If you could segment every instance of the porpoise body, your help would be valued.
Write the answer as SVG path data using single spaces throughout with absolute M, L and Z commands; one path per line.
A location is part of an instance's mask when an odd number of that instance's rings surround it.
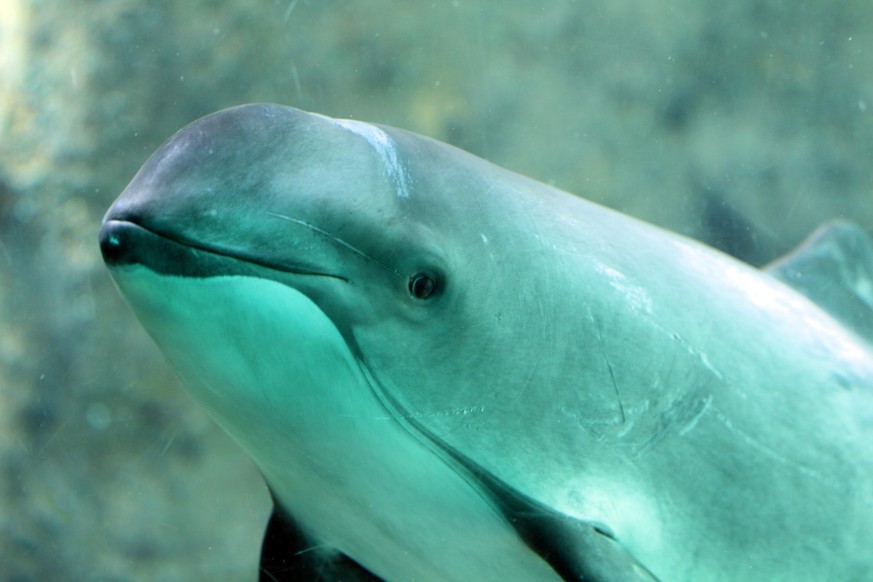
M 784 265 L 768 274 L 695 242 L 490 164 L 458 149 L 402 130 L 322 116 L 275 105 L 249 105 L 218 112 L 181 129 L 152 156 L 108 211 L 100 233 L 103 255 L 121 292 L 187 387 L 257 464 L 277 503 L 263 546 L 262 579 L 508 580 L 866 580 L 873 576 L 873 353 L 858 332 L 792 287 Z

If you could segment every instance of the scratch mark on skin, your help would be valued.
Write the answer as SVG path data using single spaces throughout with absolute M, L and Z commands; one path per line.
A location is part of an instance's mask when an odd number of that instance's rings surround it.
M 680 436 L 684 436 L 692 431 L 707 412 L 716 410 L 712 405 L 713 395 L 707 394 L 704 398 L 695 391 L 671 399 L 661 411 L 653 433 L 638 449 L 633 456 L 636 460 L 646 455 L 669 436 L 674 434 Z
M 712 365 L 706 354 L 692 347 L 690 343 L 680 336 L 678 333 L 672 332 L 660 325 L 653 322 L 654 326 L 671 339 L 680 345 L 691 355 L 700 361 L 700 363 L 720 381 L 724 381 L 724 377 L 721 372 Z
M 703 400 L 703 405 L 696 415 L 691 419 L 687 425 L 678 431 L 679 436 L 684 436 L 692 432 L 703 416 L 707 413 L 711 406 L 713 398 L 711 394 Z
M 633 311 L 643 314 L 651 314 L 653 309 L 653 304 L 652 300 L 644 288 L 630 282 L 624 274 L 607 265 L 597 262 L 596 269 L 602 274 L 606 276 L 611 286 L 622 294 L 626 303 Z
M 483 405 L 473 405 L 460 407 L 450 408 L 428 412 L 422 411 L 403 413 L 398 413 L 396 417 L 391 415 L 375 417 L 372 420 L 383 421 L 395 421 L 399 419 L 415 421 L 423 419 L 445 417 L 462 417 L 467 415 L 484 413 L 487 408 Z
M 524 381 L 520 387 L 515 393 L 515 395 L 512 399 L 512 402 L 518 402 L 523 395 L 528 389 L 532 385 L 532 381 L 540 365 L 542 358 L 541 354 L 531 367 Z
M 324 116 L 320 116 L 365 139 L 376 153 L 382 162 L 388 176 L 395 185 L 397 197 L 406 198 L 410 197 L 407 174 L 399 160 L 393 140 L 381 129 L 371 124 L 354 120 L 329 118 Z
M 627 421 L 620 391 L 617 383 L 612 365 L 605 353 L 602 343 L 601 344 L 601 352 L 605 360 L 616 396 L 620 412 L 622 425 L 626 424 Z
M 644 288 L 630 282 L 624 274 L 604 264 L 598 262 L 595 267 L 600 273 L 606 276 L 611 286 L 623 294 L 626 303 L 633 311 L 645 316 L 650 316 L 653 312 L 653 302 Z M 698 350 L 678 334 L 666 329 L 653 320 L 651 322 L 654 327 L 681 345 L 690 354 L 698 359 L 718 380 L 723 382 L 724 378 L 720 371 L 713 366 L 706 354 Z
M 598 341 L 601 353 L 606 364 L 615 393 L 619 408 L 621 419 L 621 424 L 625 425 L 627 420 L 620 390 L 616 380 L 613 367 L 606 353 L 601 330 L 600 323 L 598 320 L 597 327 Z
M 716 407 L 710 407 L 716 419 L 724 425 L 728 430 L 736 435 L 740 438 L 752 449 L 778 463 L 792 468 L 802 475 L 814 479 L 827 486 L 835 490 L 840 491 L 844 491 L 844 486 L 836 480 L 782 455 L 753 437 L 741 429 L 734 425 L 727 415 Z
M 302 226 L 330 239 L 339 245 L 347 249 L 365 259 L 372 262 L 399 277 L 400 275 L 396 270 L 381 262 L 372 257 L 349 243 L 333 234 L 309 223 L 305 221 L 288 216 L 268 211 L 268 215 Z

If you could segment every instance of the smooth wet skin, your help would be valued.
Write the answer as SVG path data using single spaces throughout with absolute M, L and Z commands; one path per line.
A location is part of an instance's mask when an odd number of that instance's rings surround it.
M 355 580 L 374 575 L 389 580 L 864 580 L 873 572 L 873 357 L 867 343 L 791 287 L 711 249 L 502 169 L 454 148 L 401 130 L 332 119 L 280 106 L 252 105 L 219 112 L 182 129 L 152 156 L 105 216 L 100 245 L 118 287 L 189 389 L 260 467 L 280 509 L 267 537 L 265 562 L 274 568 Z

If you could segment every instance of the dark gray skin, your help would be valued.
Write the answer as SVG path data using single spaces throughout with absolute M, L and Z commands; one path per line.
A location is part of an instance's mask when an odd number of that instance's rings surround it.
M 823 580 L 865 579 L 873 570 L 873 357 L 866 344 L 792 288 L 715 250 L 489 164 L 450 146 L 400 130 L 339 121 L 270 104 L 221 111 L 184 128 L 153 155 L 107 214 L 100 241 L 115 279 L 144 325 L 195 394 L 259 465 L 291 527 L 270 546 L 320 544 L 315 567 L 351 563 L 354 570 L 388 579 L 504 579 Z M 406 518 L 414 507 L 428 525 Z M 370 469 L 355 460 L 369 453 Z

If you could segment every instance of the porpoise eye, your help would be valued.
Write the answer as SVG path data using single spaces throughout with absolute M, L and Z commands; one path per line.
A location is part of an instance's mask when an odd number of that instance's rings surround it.
M 410 278 L 408 287 L 411 295 L 417 299 L 426 299 L 432 296 L 435 292 L 437 288 L 437 283 L 433 276 L 427 273 L 417 273 Z

